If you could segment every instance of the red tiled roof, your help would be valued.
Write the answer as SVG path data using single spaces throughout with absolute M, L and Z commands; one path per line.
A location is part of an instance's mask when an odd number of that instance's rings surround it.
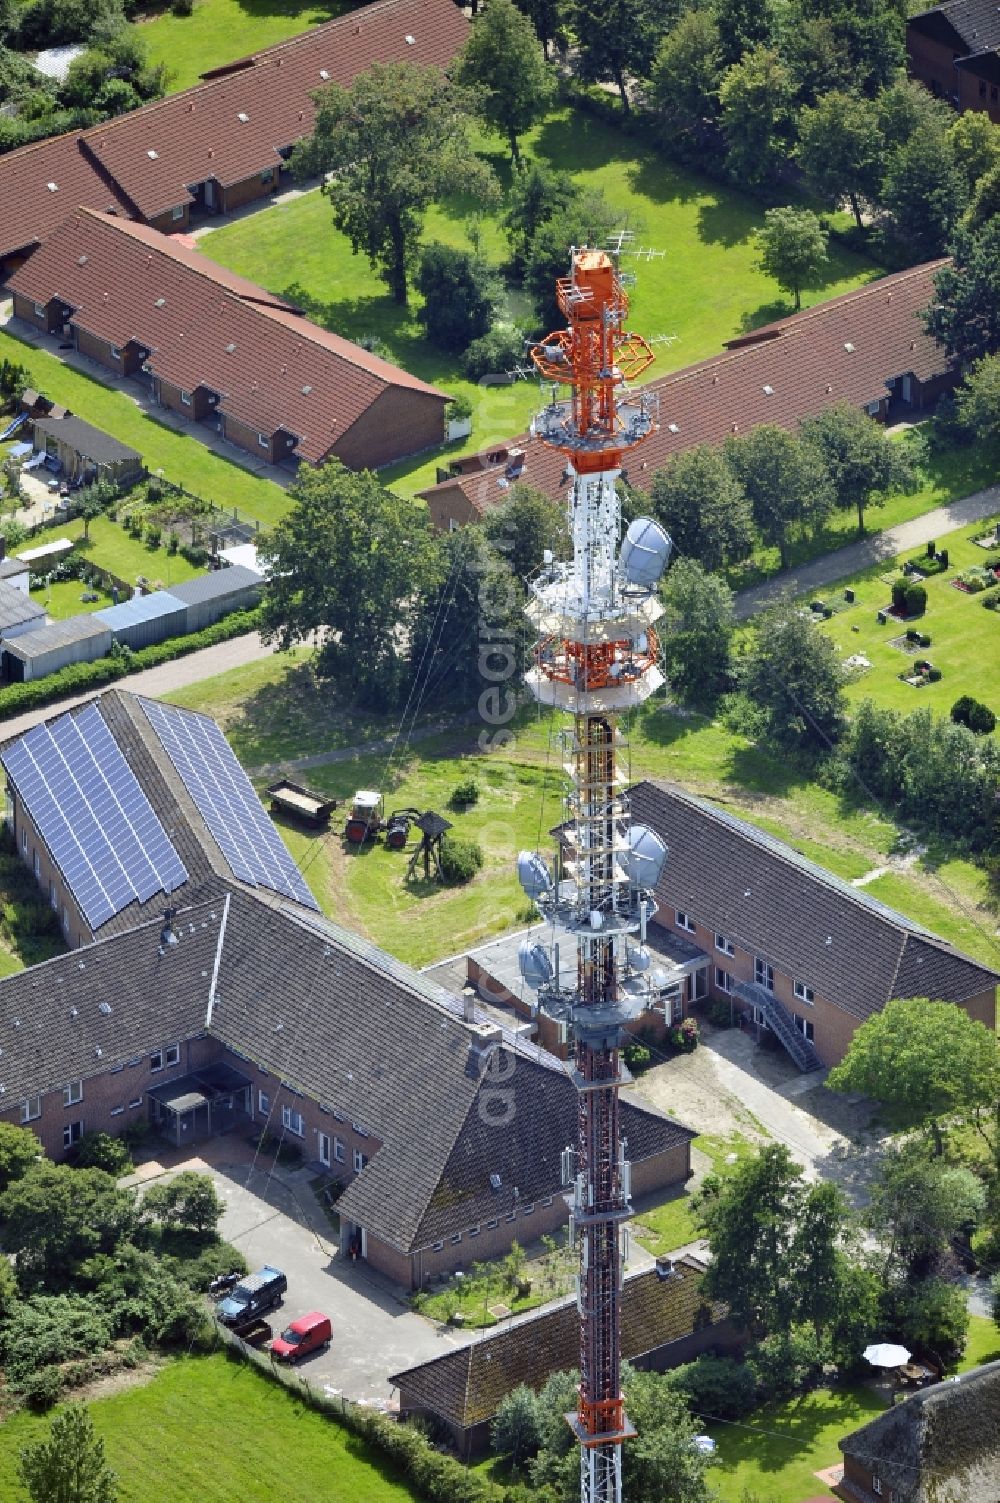
M 315 111 L 311 95 L 328 81 L 348 85 L 375 62 L 447 66 L 468 37 L 468 23 L 453 0 L 378 0 L 370 6 L 350 13 L 258 54 L 251 66 L 209 80 L 87 131 L 82 146 L 122 187 L 146 219 L 189 201 L 192 187 L 211 178 L 225 187 L 280 165 L 280 153 L 311 132 Z
M 191 200 L 191 188 L 211 177 L 225 187 L 280 165 L 280 153 L 311 132 L 315 109 L 311 95 L 329 80 L 346 86 L 373 64 L 403 61 L 445 67 L 465 43 L 470 25 L 453 0 L 379 0 L 254 55 L 243 66 L 95 127 L 52 138 L 0 157 L 0 257 L 36 244 L 78 206 L 151 218 Z
M 106 211 L 132 212 L 124 196 L 115 189 L 101 169 L 84 155 L 80 148 L 81 131 L 75 131 L 29 145 L 0 157 L 0 256 L 10 255 L 35 244 L 80 206 Z
M 788 429 L 840 399 L 861 407 L 887 396 L 886 379 L 911 374 L 923 382 L 949 369 L 943 351 L 926 332 L 917 314 L 933 300 L 933 276 L 945 262 L 938 260 L 887 277 L 731 341 L 728 350 L 650 383 L 660 398 L 660 427 L 635 454 L 629 477 L 639 488 L 674 455 L 703 442 L 721 443 L 728 434 L 772 422 Z M 532 437 L 523 435 L 461 462 L 468 470 L 420 493 L 426 499 L 464 498 L 480 514 L 499 503 L 514 478 L 555 497 L 566 492 L 565 457 Z M 507 464 L 506 451 L 515 446 L 525 450 L 523 466 L 515 477 Z M 499 464 L 488 456 L 502 453 Z
M 131 340 L 148 350 L 151 374 L 189 392 L 203 385 L 220 394 L 219 411 L 268 435 L 281 428 L 298 436 L 297 455 L 318 463 L 388 387 L 404 387 L 445 403 L 447 395 L 346 340 L 309 322 L 267 291 L 146 226 L 83 209 L 60 226 L 10 279 L 11 290 L 38 303 L 57 298 L 75 309 L 71 320 L 81 329 L 120 348 Z

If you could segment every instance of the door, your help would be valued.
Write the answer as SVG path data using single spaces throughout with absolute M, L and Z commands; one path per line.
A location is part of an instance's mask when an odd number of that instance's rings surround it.
M 367 1235 L 366 1230 L 362 1227 L 360 1230 L 360 1255 L 362 1259 L 367 1259 Z
M 908 404 L 912 403 L 912 376 L 908 374 L 902 378 L 902 400 Z
M 328 1168 L 331 1164 L 331 1139 L 329 1135 L 321 1131 L 318 1135 L 318 1154 L 320 1162 Z
M 207 210 L 214 210 L 215 206 L 215 181 L 212 179 L 207 179 L 204 185 L 204 203 Z

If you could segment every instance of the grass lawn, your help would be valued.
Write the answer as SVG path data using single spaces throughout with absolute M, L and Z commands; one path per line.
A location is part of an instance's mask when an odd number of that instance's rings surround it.
M 218 1355 L 173 1361 L 148 1383 L 91 1405 L 95 1431 L 104 1439 L 108 1461 L 119 1475 L 121 1503 L 160 1503 L 164 1496 L 164 1468 L 169 1457 L 169 1503 L 272 1503 L 278 1498 L 309 1499 L 314 1503 L 410 1503 L 417 1495 L 371 1458 L 363 1443 L 242 1364 Z M 0 1427 L 0 1495 L 10 1503 L 27 1503 L 15 1473 L 19 1448 L 45 1435 L 49 1421 L 22 1411 Z
M 196 84 L 202 73 L 273 44 L 350 10 L 350 4 L 331 0 L 246 0 L 195 0 L 193 15 L 185 17 L 174 16 L 169 9 L 133 24 L 144 44 L 150 65 L 166 65 L 168 93 Z
M 717 352 L 725 338 L 788 311 L 776 283 L 757 268 L 753 234 L 764 213 L 758 201 L 689 172 L 655 154 L 614 127 L 565 108 L 554 112 L 525 138 L 527 148 L 535 157 L 570 173 L 582 186 L 602 189 L 626 222 L 639 225 L 642 242 L 665 252 L 662 258 L 637 264 L 638 284 L 633 293 L 631 325 L 649 336 L 672 335 L 676 343 L 660 346 L 651 377 Z M 333 229 L 329 204 L 317 191 L 218 229 L 200 241 L 202 250 L 230 267 L 297 301 L 319 322 L 352 339 L 376 334 L 390 358 L 420 377 L 474 401 L 473 437 L 448 452 L 466 452 L 523 430 L 540 401 L 537 383 L 521 381 L 511 387 L 478 388 L 463 379 L 457 361 L 428 344 L 414 315 L 420 299 L 414 296 L 408 309 L 397 308 L 363 256 L 353 256 L 348 240 Z M 806 297 L 813 304 L 856 286 L 877 274 L 875 266 L 838 247 L 832 247 L 826 282 Z M 474 205 L 458 196 L 427 213 L 424 239 L 466 246 Z M 412 494 L 434 480 L 439 455 L 399 464 L 383 473 L 403 494 Z M 480 220 L 484 252 L 498 262 L 506 257 L 506 243 L 494 214 Z M 511 168 L 496 137 L 483 138 L 479 145 L 506 184 Z M 512 294 L 510 313 L 531 321 L 522 295 Z
M 79 517 L 40 531 L 31 538 L 30 547 L 37 547 L 55 539 L 67 537 L 77 540 L 77 553 L 132 585 L 141 575 L 151 582 L 168 587 L 203 573 L 203 569 L 194 567 L 179 553 L 172 555 L 162 546 L 154 548 L 132 537 L 117 523 L 104 515 L 91 520 L 88 539 L 84 540 L 84 521 Z M 53 585 L 53 594 L 57 604 L 51 614 L 62 616 L 111 604 L 110 599 L 87 605 L 79 600 L 86 587 L 79 581 L 67 581 Z M 44 603 L 41 592 L 34 596 Z
M 632 1227 L 633 1235 L 646 1250 L 655 1256 L 669 1253 L 693 1240 L 699 1235 L 690 1211 L 690 1191 L 685 1187 L 679 1194 L 654 1207 L 637 1212 Z M 737 1133 L 729 1137 L 705 1134 L 695 1138 L 692 1146 L 710 1159 L 710 1172 L 723 1176 L 733 1171 L 737 1164 L 753 1156 L 758 1149 L 741 1134 Z
M 80 580 L 56 581 L 40 589 L 33 590 L 31 597 L 54 621 L 112 606 L 113 602 L 111 594 L 84 585 Z M 93 601 L 84 601 L 81 597 L 85 594 L 96 594 L 98 598 Z
M 31 384 L 50 398 L 67 406 L 72 412 L 138 450 L 150 471 L 162 470 L 164 476 L 196 495 L 226 508 L 236 507 L 242 514 L 270 526 L 288 509 L 284 491 L 272 481 L 259 477 L 209 451 L 196 437 L 173 431 L 139 409 L 131 398 L 61 363 L 54 355 L 26 344 L 5 331 L 0 331 L 0 356 L 27 366 Z

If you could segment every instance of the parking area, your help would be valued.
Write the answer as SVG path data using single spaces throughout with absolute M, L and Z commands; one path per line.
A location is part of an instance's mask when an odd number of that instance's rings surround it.
M 286 1273 L 289 1288 L 280 1308 L 267 1317 L 277 1333 L 296 1317 L 316 1309 L 330 1316 L 334 1335 L 328 1349 L 303 1359 L 299 1367 L 310 1382 L 353 1399 L 392 1407 L 393 1397 L 387 1376 L 467 1342 L 471 1337 L 452 1331 L 443 1331 L 409 1309 L 404 1292 L 364 1265 L 338 1259 L 336 1237 L 310 1186 L 312 1171 L 262 1168 L 246 1144 L 225 1136 L 200 1146 L 197 1156 L 180 1161 L 172 1155 L 140 1172 L 139 1178 L 147 1182 L 159 1172 L 173 1173 L 183 1168 L 210 1174 L 226 1208 L 219 1229 L 222 1236 L 242 1251 L 252 1269 L 271 1263 Z

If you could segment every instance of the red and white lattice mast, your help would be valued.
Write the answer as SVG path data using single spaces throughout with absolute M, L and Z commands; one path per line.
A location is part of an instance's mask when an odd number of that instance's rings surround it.
M 617 480 L 626 457 L 656 426 L 655 399 L 628 387 L 655 359 L 647 341 L 625 330 L 628 302 L 612 259 L 603 250 L 572 251 L 570 275 L 557 283 L 559 305 L 568 325 L 533 348 L 532 361 L 545 378 L 569 387 L 568 396 L 554 399 L 533 421 L 534 436 L 565 453 L 573 483 L 568 503 L 572 561 L 548 563 L 534 585 L 528 615 L 540 634 L 527 682 L 538 701 L 573 714 L 566 849 L 557 881 L 538 852 L 522 852 L 518 864 L 522 885 L 553 924 L 551 942 L 526 941 L 521 948 L 521 973 L 538 992 L 540 1008 L 565 1023 L 571 1048 L 568 1067 L 578 1092 L 578 1143 L 565 1154 L 564 1182 L 572 1187 L 571 1226 L 579 1247 L 580 1383 L 577 1411 L 566 1416 L 580 1443 L 582 1503 L 621 1503 L 622 1442 L 634 1434 L 624 1409 L 619 1376 L 625 1223 L 630 1213 L 630 1174 L 619 1124 L 619 1090 L 628 1078 L 619 1054 L 623 1026 L 649 1003 L 645 928 L 667 849 L 653 832 L 629 821 L 618 716 L 642 703 L 663 681 L 654 626 L 662 612 L 655 590 L 671 551 L 668 537 L 650 518 L 633 522 L 622 540 Z

